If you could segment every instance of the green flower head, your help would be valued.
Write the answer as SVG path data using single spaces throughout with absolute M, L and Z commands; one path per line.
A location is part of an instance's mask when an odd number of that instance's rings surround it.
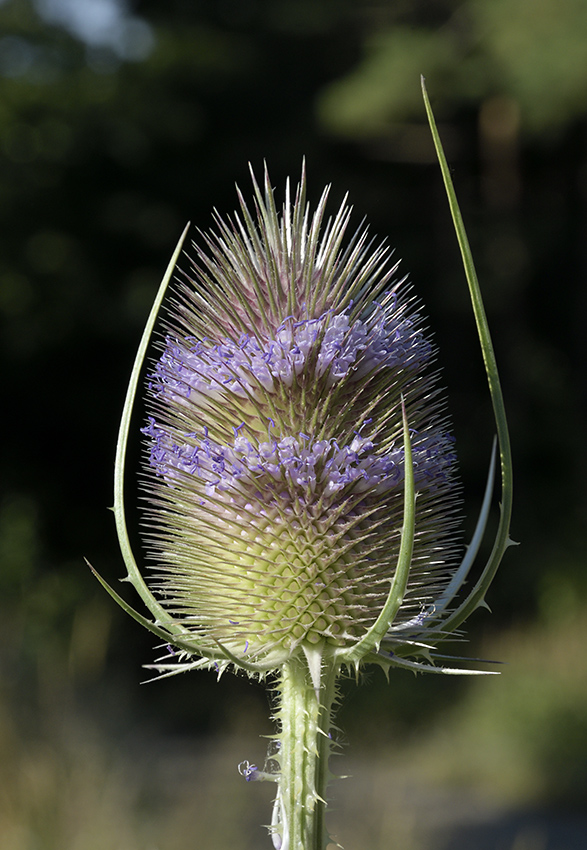
M 174 619 L 208 654 L 223 645 L 235 657 L 270 669 L 290 655 L 314 647 L 331 654 L 353 647 L 370 629 L 383 609 L 397 568 L 403 517 L 405 479 L 404 414 L 408 419 L 417 502 L 411 571 L 395 626 L 410 622 L 442 593 L 454 574 L 456 551 L 454 529 L 458 499 L 454 447 L 431 366 L 434 350 L 422 331 L 422 320 L 383 247 L 372 249 L 363 230 L 344 242 L 350 211 L 344 203 L 332 220 L 325 224 L 326 191 L 312 216 L 305 202 L 305 177 L 278 214 L 267 173 L 263 195 L 254 181 L 255 211 L 250 211 L 241 196 L 241 210 L 231 223 L 217 219 L 217 232 L 206 238 L 207 251 L 198 250 L 188 278 L 177 288 L 162 353 L 149 382 L 150 423 L 143 429 L 149 440 L 147 534 L 153 567 L 152 588 Z

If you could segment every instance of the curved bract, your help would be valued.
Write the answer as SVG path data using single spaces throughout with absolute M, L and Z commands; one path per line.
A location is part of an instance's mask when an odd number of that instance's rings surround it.
M 454 226 L 462 257 L 490 391 L 496 426 L 500 458 L 501 486 L 500 518 L 495 540 L 489 559 L 480 577 L 469 594 L 443 622 L 443 628 L 449 632 L 457 628 L 478 607 L 484 604 L 485 596 L 507 548 L 515 544 L 509 537 L 513 500 L 513 468 L 510 441 L 504 402 L 494 350 L 471 250 L 450 173 L 426 89 L 424 78 L 422 77 L 422 90 L 427 114 L 443 178 Z

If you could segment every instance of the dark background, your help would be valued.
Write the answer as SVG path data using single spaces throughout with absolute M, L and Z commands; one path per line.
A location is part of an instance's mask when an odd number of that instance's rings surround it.
M 390 241 L 425 305 L 443 366 L 460 458 L 470 527 L 482 492 L 493 432 L 490 405 L 458 251 L 421 101 L 419 74 L 424 73 L 446 148 L 480 276 L 502 377 L 514 449 L 516 498 L 512 536 L 523 545 L 508 552 L 488 599 L 494 615 L 479 611 L 470 623 L 471 653 L 500 651 L 509 662 L 529 644 L 557 649 L 550 661 L 544 649 L 528 664 L 557 702 L 532 715 L 536 691 L 518 688 L 515 704 L 480 708 L 468 682 L 397 675 L 390 686 L 375 672 L 358 691 L 352 682 L 341 722 L 356 747 L 379 747 L 399 737 L 412 741 L 440 723 L 459 698 L 469 719 L 482 710 L 527 733 L 528 771 L 544 777 L 525 797 L 576 806 L 586 797 L 585 665 L 581 630 L 585 621 L 586 449 L 587 8 L 581 0 L 500 0 L 412 2 L 336 2 L 332 0 L 158 0 L 110 6 L 111 24 L 103 27 L 88 2 L 79 3 L 77 16 L 58 3 L 5 0 L 0 5 L 0 344 L 2 358 L 0 550 L 0 744 L 18 766 L 27 740 L 60 749 L 53 736 L 57 718 L 68 717 L 116 748 L 138 727 L 155 736 L 269 733 L 264 689 L 237 677 L 185 676 L 143 687 L 140 666 L 154 658 L 153 639 L 114 608 L 83 562 L 85 556 L 112 582 L 124 574 L 111 515 L 113 463 L 118 422 L 132 361 L 154 293 L 185 222 L 207 230 L 213 207 L 226 214 L 236 207 L 235 183 L 249 193 L 248 162 L 259 175 L 266 159 L 280 201 L 286 176 L 296 181 L 305 155 L 311 203 L 332 182 L 332 211 L 348 190 L 358 226 L 364 215 L 373 233 Z M 130 463 L 138 464 L 138 421 Z M 564 685 L 557 679 L 562 666 L 570 671 Z

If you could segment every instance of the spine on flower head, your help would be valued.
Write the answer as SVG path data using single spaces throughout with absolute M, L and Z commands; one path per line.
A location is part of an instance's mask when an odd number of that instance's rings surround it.
M 372 248 L 365 232 L 357 232 L 344 244 L 350 211 L 344 202 L 334 219 L 325 221 L 326 190 L 312 215 L 306 203 L 304 175 L 292 201 L 288 187 L 282 212 L 278 213 L 267 175 L 263 194 L 254 181 L 255 207 L 252 211 L 240 197 L 240 212 L 227 221 L 217 217 L 217 230 L 206 236 L 188 275 L 177 288 L 159 358 L 149 378 L 149 419 L 143 430 L 148 440 L 146 533 L 152 566 L 151 586 L 170 615 L 211 651 L 221 645 L 236 659 L 268 670 L 291 656 L 318 648 L 324 656 L 355 644 L 374 623 L 384 605 L 396 567 L 401 539 L 405 463 L 402 400 L 409 425 L 416 499 L 416 530 L 410 577 L 396 623 L 408 622 L 444 591 L 454 571 L 459 500 L 455 453 L 434 368 L 434 350 L 423 329 L 423 320 L 385 247 Z

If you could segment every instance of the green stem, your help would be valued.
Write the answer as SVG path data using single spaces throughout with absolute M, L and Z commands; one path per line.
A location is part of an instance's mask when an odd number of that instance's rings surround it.
M 322 667 L 320 688 L 316 691 L 305 659 L 293 657 L 283 664 L 278 688 L 279 704 L 275 717 L 279 724 L 279 753 L 276 759 L 281 767 L 272 825 L 274 846 L 280 850 L 325 850 L 329 842 L 325 824 L 326 802 L 326 789 L 330 776 L 328 765 L 331 743 L 329 735 L 338 666 L 326 665 Z

